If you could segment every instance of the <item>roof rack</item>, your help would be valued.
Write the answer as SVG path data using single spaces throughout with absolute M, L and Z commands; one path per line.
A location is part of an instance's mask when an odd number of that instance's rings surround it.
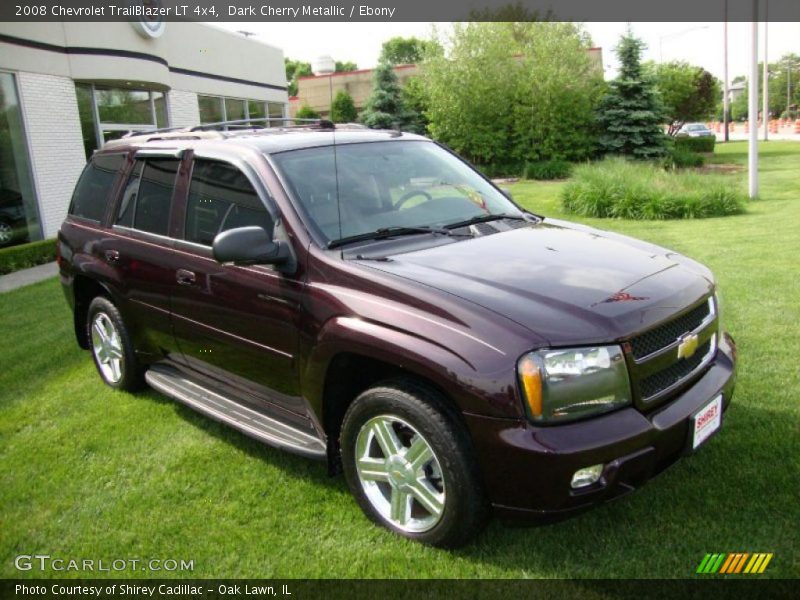
M 232 120 L 209 123 L 199 125 L 189 128 L 188 131 L 209 131 L 232 128 L 237 129 L 251 129 L 256 128 L 265 129 L 265 127 L 257 123 L 263 122 L 268 125 L 275 121 L 301 123 L 301 125 L 295 125 L 294 128 L 308 128 L 335 129 L 335 125 L 332 121 L 324 119 L 312 119 L 285 117 L 278 118 L 272 117 Z
M 186 128 L 177 126 L 170 127 L 160 128 L 155 129 L 139 130 L 132 129 L 127 132 L 120 137 L 127 138 L 142 135 L 148 135 L 158 133 L 167 133 L 181 130 Z

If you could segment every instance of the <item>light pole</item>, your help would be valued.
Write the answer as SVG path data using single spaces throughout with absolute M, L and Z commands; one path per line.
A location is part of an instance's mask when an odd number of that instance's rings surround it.
M 723 27 L 724 47 L 724 83 L 723 106 L 723 119 L 724 139 L 725 143 L 729 141 L 729 89 L 728 66 L 728 22 L 727 18 L 728 4 L 728 0 L 725 0 L 724 9 L 724 23 Z
M 336 63 L 330 55 L 322 55 L 312 62 L 312 71 L 315 76 L 327 75 L 329 82 L 329 113 L 328 118 L 333 121 L 332 108 L 333 97 L 332 92 L 332 76 L 336 69 Z
M 748 146 L 748 168 L 749 196 L 752 200 L 758 196 L 758 148 L 757 144 L 758 138 L 757 118 L 758 108 L 758 0 L 753 0 L 753 20 L 751 24 L 751 46 L 750 69 L 750 80 L 748 90 L 748 116 L 750 124 Z
M 768 141 L 769 120 L 768 87 L 769 68 L 768 61 L 768 0 L 764 0 L 765 4 L 764 39 L 763 76 L 762 74 L 763 84 L 762 82 L 763 91 L 762 95 L 763 99 L 762 117 L 763 125 L 763 136 L 764 141 Z

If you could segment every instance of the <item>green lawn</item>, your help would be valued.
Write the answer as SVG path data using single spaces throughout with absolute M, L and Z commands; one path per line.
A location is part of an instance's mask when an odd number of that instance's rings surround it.
M 0 577 L 37 576 L 37 572 L 18 573 L 12 565 L 15 555 L 40 553 L 66 558 L 166 558 L 194 560 L 194 577 L 690 577 L 706 552 L 775 552 L 765 576 L 800 577 L 799 554 L 800 492 L 800 367 L 800 143 L 764 143 L 761 200 L 750 204 L 746 215 L 695 221 L 645 222 L 582 220 L 596 226 L 640 237 L 690 255 L 714 268 L 723 293 L 725 323 L 738 342 L 741 357 L 738 387 L 722 433 L 702 449 L 632 495 L 563 523 L 532 528 L 507 528 L 494 521 L 477 543 L 453 553 L 406 542 L 370 524 L 352 501 L 342 478 L 328 478 L 322 465 L 270 449 L 190 411 L 152 391 L 134 395 L 112 391 L 100 383 L 88 354 L 76 348 L 69 314 L 55 279 L 0 296 L 0 492 Z M 563 217 L 557 197 L 562 183 L 522 182 L 512 188 L 517 200 L 544 215 Z M 718 144 L 716 161 L 745 163 L 745 143 Z M 126 572 L 123 576 L 164 576 L 168 573 Z

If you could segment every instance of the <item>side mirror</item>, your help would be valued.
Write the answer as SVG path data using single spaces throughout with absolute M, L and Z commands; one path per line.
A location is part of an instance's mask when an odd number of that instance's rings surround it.
M 284 243 L 272 240 L 270 235 L 264 228 L 256 226 L 250 226 L 227 230 L 219 234 L 213 239 L 212 252 L 214 259 L 221 263 L 231 263 L 239 265 L 268 264 L 280 265 L 286 262 L 290 256 L 289 247 Z

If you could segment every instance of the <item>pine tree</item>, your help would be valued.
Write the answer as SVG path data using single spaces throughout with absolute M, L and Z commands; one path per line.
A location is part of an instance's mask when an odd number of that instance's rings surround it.
M 345 90 L 341 90 L 337 92 L 332 104 L 331 116 L 334 123 L 352 123 L 357 120 L 358 114 L 352 96 Z
M 599 141 L 602 149 L 608 153 L 625 155 L 640 159 L 656 158 L 664 154 L 666 147 L 666 141 L 662 126 L 663 118 L 661 107 L 652 83 L 644 76 L 640 61 L 643 44 L 629 29 L 615 49 L 621 64 L 621 69 L 617 78 L 611 82 L 609 91 L 600 102 L 598 119 L 603 130 Z
M 373 89 L 366 103 L 365 109 L 361 116 L 361 122 L 370 128 L 379 129 L 389 129 L 397 127 L 403 128 L 408 120 L 402 96 L 402 91 L 392 65 L 384 61 L 375 68 Z

